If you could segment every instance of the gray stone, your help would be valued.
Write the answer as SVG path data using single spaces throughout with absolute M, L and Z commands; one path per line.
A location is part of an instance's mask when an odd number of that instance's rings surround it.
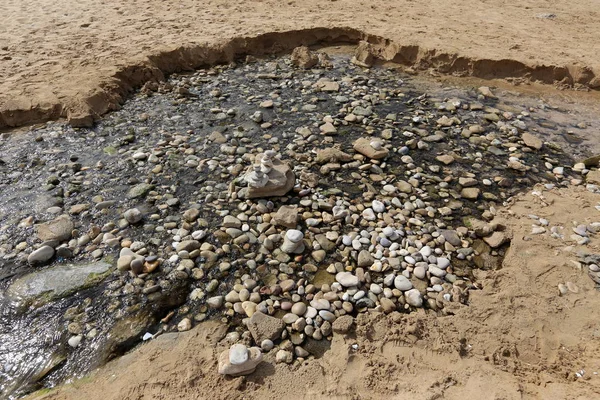
M 336 281 L 342 285 L 342 286 L 347 287 L 357 286 L 359 282 L 359 281 L 358 277 L 354 275 L 350 272 L 340 272 L 336 274 Z
M 136 208 L 132 208 L 132 209 L 127 210 L 123 215 L 126 220 L 131 224 L 135 224 L 141 221 L 143 217 L 143 216 L 140 210 Z
M 374 259 L 370 252 L 366 250 L 361 250 L 358 255 L 357 264 L 358 262 L 358 267 L 369 267 L 373 265 Z
M 457 232 L 453 230 L 443 230 L 442 229 L 441 234 L 445 239 L 448 242 L 454 246 L 460 246 L 461 244 L 461 240 Z
M 421 293 L 416 289 L 410 289 L 404 293 L 406 301 L 408 304 L 414 307 L 421 307 L 423 303 L 423 299 Z
M 36 264 L 42 264 L 49 260 L 53 257 L 55 252 L 53 248 L 49 246 L 44 245 L 30 254 L 27 259 L 28 263 L 33 265 Z
M 413 288 L 413 286 L 409 279 L 407 278 L 403 275 L 399 275 L 395 277 L 394 282 L 394 287 L 399 290 L 404 291 L 406 291 Z
M 144 197 L 152 190 L 154 189 L 154 185 L 145 183 L 141 183 L 131 188 L 128 192 L 128 197 L 131 199 L 139 198 Z

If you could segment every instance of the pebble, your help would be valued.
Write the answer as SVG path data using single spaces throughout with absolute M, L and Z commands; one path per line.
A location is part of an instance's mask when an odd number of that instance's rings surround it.
M 34 251 L 28 256 L 27 260 L 29 264 L 41 264 L 46 262 L 51 259 L 54 255 L 55 251 L 52 247 L 45 245 Z

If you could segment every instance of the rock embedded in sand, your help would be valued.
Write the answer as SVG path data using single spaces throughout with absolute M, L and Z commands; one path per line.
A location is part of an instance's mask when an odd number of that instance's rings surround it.
M 192 328 L 192 324 L 190 319 L 188 318 L 184 318 L 178 323 L 177 328 L 178 331 L 181 332 L 187 331 L 191 329 Z
M 278 339 L 285 328 L 285 324 L 281 319 L 269 316 L 261 312 L 255 312 L 250 318 L 247 323 L 247 326 L 256 344 L 261 342 L 267 339 L 273 341 Z
M 510 239 L 506 234 L 505 232 L 497 231 L 493 233 L 491 235 L 482 239 L 492 248 L 497 248 L 501 246 L 503 244 L 509 241 Z
M 282 363 L 291 364 L 293 361 L 293 356 L 292 352 L 286 350 L 280 349 L 276 354 L 276 362 L 278 363 Z
M 360 41 L 350 62 L 361 67 L 369 68 L 372 66 L 375 60 L 373 48 L 371 44 L 365 41 Z
M 291 61 L 292 65 L 305 69 L 309 69 L 316 66 L 319 62 L 319 58 L 318 55 L 311 51 L 308 47 L 304 46 L 300 46 L 295 48 L 292 52 L 291 57 Z
M 423 299 L 421 293 L 416 289 L 410 289 L 404 293 L 405 298 L 407 303 L 408 304 L 414 307 L 422 307 L 423 303 Z
M 343 334 L 349 332 L 352 328 L 354 324 L 354 319 L 352 316 L 348 315 L 343 315 L 336 319 L 332 324 L 332 328 L 334 332 Z

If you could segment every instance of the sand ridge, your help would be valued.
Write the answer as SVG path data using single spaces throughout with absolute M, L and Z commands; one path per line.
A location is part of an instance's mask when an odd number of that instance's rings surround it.
M 537 0 L 513 5 L 509 2 L 444 1 L 424 4 L 405 0 L 389 2 L 354 1 L 346 0 L 324 2 L 312 0 L 302 2 L 252 1 L 236 4 L 223 0 L 209 1 L 178 1 L 138 0 L 124 3 L 116 0 L 51 2 L 47 0 L 35 3 L 8 0 L 0 4 L 0 15 L 5 16 L 0 32 L 0 128 L 67 117 L 75 124 L 87 125 L 100 115 L 119 106 L 131 89 L 153 79 L 162 79 L 165 73 L 212 63 L 228 61 L 237 54 L 291 49 L 294 41 L 306 44 L 344 40 L 352 42 L 370 38 L 388 45 L 381 54 L 391 60 L 396 50 L 405 64 L 418 61 L 421 68 L 433 67 L 445 73 L 469 74 L 479 70 L 485 78 L 509 76 L 539 78 L 547 82 L 580 83 L 590 86 L 598 86 L 599 49 L 597 26 L 598 12 L 594 2 L 583 4 L 567 4 Z M 255 38 L 270 32 L 284 32 L 306 30 L 301 36 L 296 32 L 274 38 L 269 36 L 240 45 L 236 38 Z

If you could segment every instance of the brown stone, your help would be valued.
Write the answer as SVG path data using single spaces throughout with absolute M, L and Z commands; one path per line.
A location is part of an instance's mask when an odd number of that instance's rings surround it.
M 309 48 L 305 46 L 301 46 L 294 49 L 291 55 L 291 60 L 292 64 L 300 68 L 307 69 L 311 68 L 317 65 L 319 61 L 318 55 L 313 52 L 311 52 Z
M 259 344 L 266 339 L 273 341 L 278 340 L 286 324 L 280 319 L 266 315 L 261 312 L 255 312 L 248 321 L 247 326 L 255 342 Z
M 317 150 L 316 162 L 320 164 L 324 164 L 330 162 L 347 162 L 352 161 L 352 156 L 336 148 L 332 147 L 332 148 L 321 149 Z
M 371 44 L 365 41 L 361 41 L 357 47 L 354 55 L 351 61 L 354 64 L 359 66 L 368 68 L 372 66 L 375 60 L 373 53 L 374 52 Z
M 38 238 L 43 241 L 47 241 L 54 240 L 61 241 L 66 240 L 71 238 L 72 232 L 74 228 L 73 223 L 71 219 L 68 215 L 61 215 L 53 220 L 42 224 L 37 225 L 36 229 Z
M 290 165 L 286 162 L 284 162 L 277 158 L 272 159 L 273 166 L 272 170 L 268 173 L 269 180 L 265 186 L 261 187 L 248 187 L 243 189 L 241 193 L 243 197 L 248 199 L 281 196 L 285 195 L 294 187 L 295 181 L 295 175 L 292 170 Z M 256 160 L 258 164 L 264 155 L 260 153 L 256 155 L 255 161 Z M 248 171 L 248 172 L 252 171 L 253 167 L 251 166 Z
M 389 153 L 388 149 L 382 148 L 378 150 L 374 148 L 371 144 L 371 140 L 367 138 L 360 138 L 355 141 L 353 146 L 354 150 L 360 153 L 369 158 L 374 159 L 380 159 L 385 158 Z
M 296 228 L 297 221 L 298 215 L 298 208 L 296 205 L 290 206 L 284 205 L 279 208 L 277 212 L 273 218 L 273 223 L 287 228 L 292 228 L 290 229 Z
M 495 232 L 491 235 L 487 237 L 483 238 L 483 239 L 491 248 L 495 248 L 499 247 L 503 244 L 510 240 L 508 236 L 505 232 L 498 231 L 496 232 Z
M 543 144 L 542 140 L 535 136 L 527 132 L 526 132 L 522 134 L 522 139 L 526 146 L 538 150 L 542 148 Z

